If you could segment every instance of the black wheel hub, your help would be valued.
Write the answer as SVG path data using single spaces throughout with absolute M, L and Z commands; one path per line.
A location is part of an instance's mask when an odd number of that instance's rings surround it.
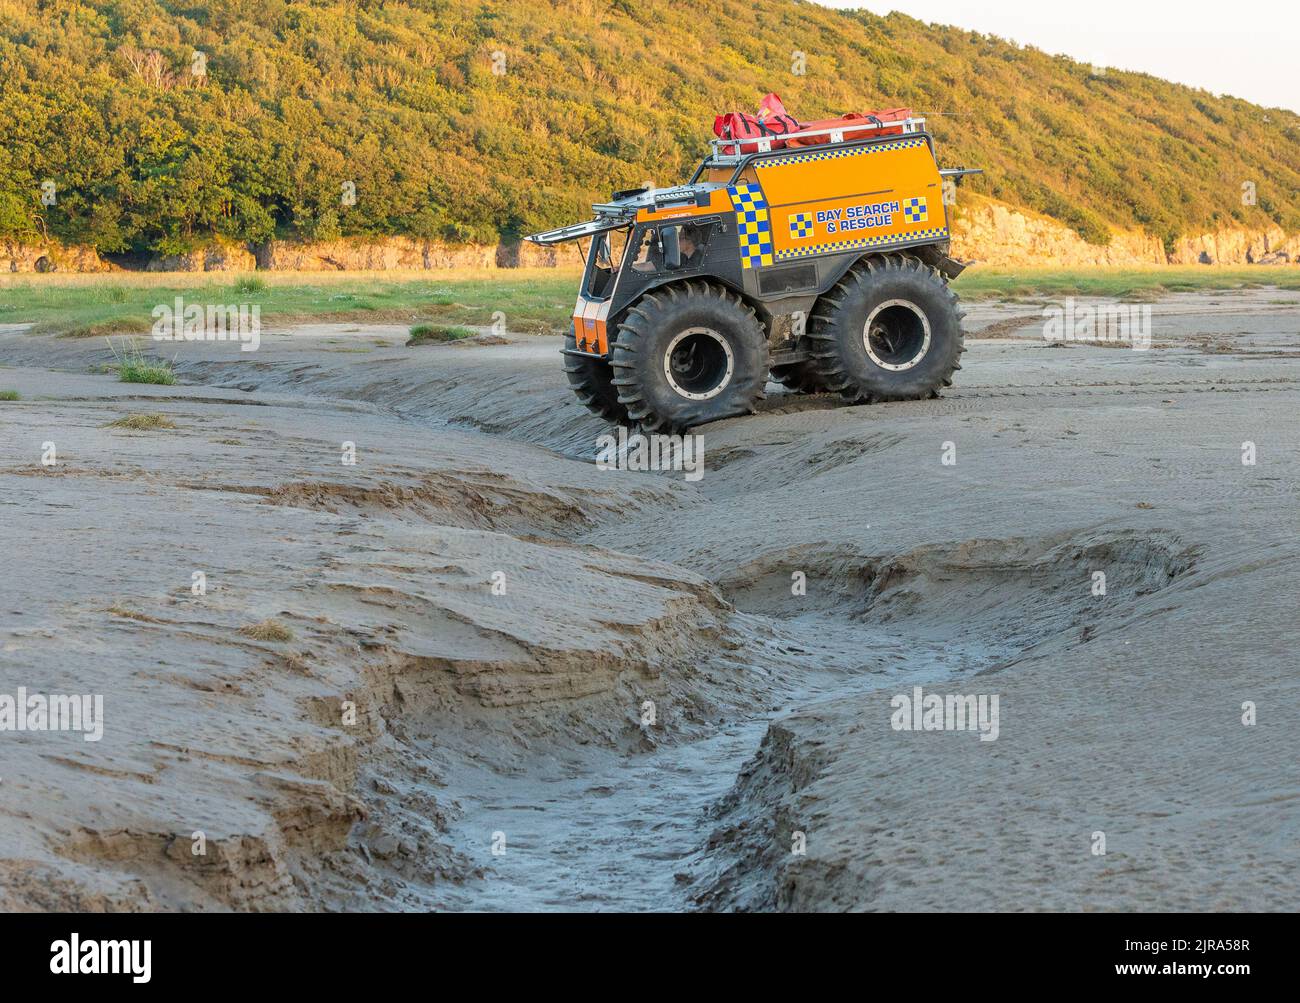
M 867 353 L 874 363 L 882 368 L 896 371 L 909 369 L 919 363 L 928 350 L 931 338 L 928 320 L 917 305 L 901 300 L 892 300 L 877 307 L 868 319 L 864 336 Z
M 665 363 L 665 372 L 675 392 L 694 400 L 705 400 L 717 395 L 729 384 L 734 368 L 734 358 L 729 345 L 718 332 L 707 328 L 690 328 L 675 336 L 669 346 Z

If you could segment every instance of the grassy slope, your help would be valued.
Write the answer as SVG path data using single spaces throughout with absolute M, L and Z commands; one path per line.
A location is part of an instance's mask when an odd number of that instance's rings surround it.
M 0 324 L 34 324 L 36 331 L 74 336 L 148 333 L 152 307 L 181 295 L 189 302 L 208 304 L 259 304 L 263 322 L 324 321 L 392 322 L 404 325 L 430 321 L 443 325 L 488 326 L 497 310 L 504 314 L 509 330 L 540 333 L 566 330 L 579 274 L 571 269 L 523 269 L 489 278 L 474 272 L 422 273 L 419 278 L 344 272 L 327 276 L 277 273 L 251 290 L 208 275 L 141 276 L 126 274 L 103 276 L 0 277 Z M 1291 268 L 1186 268 L 997 271 L 979 268 L 964 274 L 953 287 L 965 299 L 1054 297 L 1080 295 L 1143 299 L 1165 292 L 1259 287 L 1264 284 L 1300 290 L 1300 273 Z
M 1300 227 L 1300 116 L 1128 73 L 1104 72 L 988 37 L 893 16 L 839 12 L 795 0 L 713 0 L 706 8 L 663 0 L 315 0 L 82 0 L 40 10 L 16 0 L 0 0 L 0 232 L 39 229 L 117 249 L 177 249 L 217 233 L 236 239 L 402 233 L 459 240 L 510 236 L 585 216 L 589 202 L 648 177 L 664 183 L 683 177 L 703 150 L 715 112 L 753 106 L 764 90 L 777 90 L 803 119 L 907 103 L 929 116 L 945 162 L 984 166 L 989 176 L 969 181 L 973 189 L 1049 215 L 1104 243 L 1108 226 L 1141 227 L 1165 239 L 1226 225 Z M 161 53 L 163 78 L 155 81 L 131 71 L 126 48 Z M 59 204 L 44 212 L 35 199 L 47 177 L 59 185 Z M 187 73 L 195 48 L 208 54 L 208 75 L 200 85 Z M 357 205 L 340 207 L 340 181 L 357 183 Z M 1256 183 L 1258 205 L 1241 205 L 1242 182 Z M 806 74 L 794 73 L 795 50 L 806 56 Z M 491 72 L 499 51 L 506 73 Z

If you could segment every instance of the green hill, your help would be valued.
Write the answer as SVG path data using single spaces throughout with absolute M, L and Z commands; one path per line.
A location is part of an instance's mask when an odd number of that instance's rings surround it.
M 1141 227 L 1164 238 L 1231 225 L 1300 227 L 1300 116 L 1130 73 L 1103 71 L 993 38 L 903 17 L 839 12 L 792 0 L 687 4 L 656 0 L 461 2 L 454 0 L 0 0 L 0 235 L 27 237 L 42 234 L 115 251 L 181 251 L 216 236 L 239 240 L 402 234 L 456 241 L 490 241 L 573 220 L 615 187 L 682 179 L 702 154 L 715 112 L 752 108 L 766 89 L 780 92 L 792 114 L 808 119 L 907 103 L 928 117 L 945 163 L 983 166 L 989 174 L 969 182 L 976 191 L 1053 216 L 1096 243 L 1106 243 L 1109 227 Z M 1258 203 L 1242 205 L 1241 185 L 1253 181 Z M 54 181 L 54 205 L 40 203 L 45 181 Z M 356 204 L 342 204 L 346 182 L 355 184 Z M 795 73 L 796 50 L 805 54 L 806 73 Z

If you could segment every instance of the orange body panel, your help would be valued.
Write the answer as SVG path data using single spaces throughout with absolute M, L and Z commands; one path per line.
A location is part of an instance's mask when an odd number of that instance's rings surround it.
M 609 305 L 608 301 L 590 301 L 580 295 L 576 303 L 573 317 L 577 350 L 605 354 L 608 350 L 607 318 Z
M 743 268 L 761 268 L 807 257 L 948 240 L 949 234 L 939 170 L 927 140 L 919 135 L 859 146 L 822 145 L 805 151 L 791 151 L 751 161 L 732 188 Z
M 929 146 L 922 139 L 908 139 L 852 150 L 837 150 L 823 146 L 792 156 L 757 162 L 755 173 L 768 206 L 775 261 L 921 239 L 944 240 L 948 234 L 946 210 L 942 197 L 941 177 Z

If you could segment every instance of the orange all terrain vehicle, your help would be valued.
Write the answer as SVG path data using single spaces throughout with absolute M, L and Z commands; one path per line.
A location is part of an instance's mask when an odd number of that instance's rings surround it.
M 905 112 L 888 120 L 857 115 L 812 128 L 786 124 L 784 133 L 737 141 L 750 133 L 725 130 L 687 184 L 665 189 L 636 189 L 614 193 L 610 202 L 593 206 L 595 219 L 528 237 L 542 246 L 590 237 L 573 326 L 563 351 L 571 387 L 590 410 L 608 420 L 652 432 L 677 433 L 712 420 L 754 411 L 769 378 L 796 392 L 837 392 L 851 402 L 925 398 L 950 385 L 964 348 L 957 299 L 946 283 L 965 267 L 948 255 L 949 231 L 943 184 L 975 170 L 940 170 L 924 121 Z

